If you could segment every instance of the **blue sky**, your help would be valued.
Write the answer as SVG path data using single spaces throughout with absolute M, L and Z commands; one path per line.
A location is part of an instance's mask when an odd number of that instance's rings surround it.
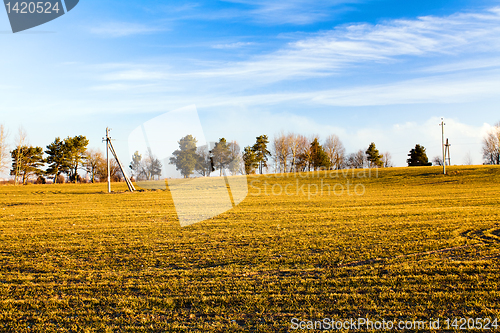
M 256 0 L 200 1 L 106 1 L 82 0 L 74 10 L 58 19 L 26 32 L 12 34 L 5 11 L 0 11 L 0 38 L 3 44 L 0 59 L 0 121 L 10 130 L 12 141 L 20 125 L 26 129 L 31 144 L 45 146 L 59 136 L 87 135 L 93 147 L 104 148 L 101 139 L 107 126 L 111 127 L 119 153 L 124 160 L 128 159 L 127 139 L 131 131 L 142 123 L 165 112 L 196 104 L 207 139 L 212 141 L 222 137 L 239 142 L 241 146 L 251 145 L 257 135 L 292 131 L 308 135 L 317 134 L 323 139 L 330 134 L 338 134 L 349 152 L 365 149 L 373 140 L 382 152 L 390 151 L 396 165 L 403 167 L 409 150 L 417 143 L 424 144 L 430 158 L 440 153 L 439 117 L 446 117 L 446 136 L 450 138 L 452 163 L 461 165 L 469 152 L 475 164 L 481 163 L 481 139 L 488 127 L 500 120 L 500 1 L 447 1 L 321 0 L 312 2 L 303 0 L 273 1 Z

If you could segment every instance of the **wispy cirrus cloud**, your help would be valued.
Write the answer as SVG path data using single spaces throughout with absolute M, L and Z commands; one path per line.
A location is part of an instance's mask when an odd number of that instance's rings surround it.
M 110 37 L 114 38 L 119 37 L 123 37 L 135 35 L 149 34 L 167 30 L 166 29 L 142 24 L 138 23 L 124 22 L 109 22 L 103 23 L 90 28 L 90 33 L 106 37 Z
M 391 20 L 376 25 L 364 24 L 348 25 L 324 32 L 312 34 L 285 45 L 281 50 L 264 55 L 254 56 L 240 62 L 212 62 L 198 69 L 193 66 L 181 69 L 175 66 L 130 64 L 109 66 L 109 71 L 100 78 L 108 83 L 96 86 L 102 88 L 109 87 L 126 90 L 136 84 L 118 84 L 133 81 L 151 82 L 158 91 L 184 87 L 190 94 L 199 89 L 198 97 L 208 106 L 236 104 L 253 105 L 268 105 L 293 101 L 335 106 L 358 106 L 433 103 L 451 103 L 459 101 L 469 101 L 496 95 L 500 89 L 500 72 L 491 69 L 500 65 L 500 58 L 495 56 L 500 50 L 500 8 L 474 13 L 460 13 L 443 17 L 426 16 L 411 20 Z M 303 89 L 300 80 L 320 78 L 334 78 L 357 71 L 359 67 L 372 71 L 376 68 L 392 69 L 395 64 L 419 78 L 409 79 L 393 79 L 392 83 L 374 83 L 370 85 L 355 85 L 347 88 L 336 86 L 339 82 L 333 81 L 332 89 Z M 281 82 L 292 82 L 296 84 L 285 92 L 274 89 L 272 94 L 267 93 L 268 87 Z M 427 67 L 423 71 L 419 60 L 447 63 L 440 68 Z M 477 70 L 465 75 L 459 75 L 463 70 Z M 436 76 L 439 72 L 450 74 Z
M 251 42 L 233 42 L 235 43 L 217 44 L 213 45 L 212 48 L 217 49 L 235 49 L 248 46 L 255 45 L 255 43 Z
M 460 13 L 443 17 L 428 16 L 410 20 L 396 20 L 386 21 L 376 25 L 368 24 L 353 24 L 322 32 L 304 35 L 299 39 L 284 45 L 280 50 L 263 55 L 249 56 L 246 60 L 237 62 L 205 61 L 207 65 L 166 72 L 162 68 L 149 76 L 153 79 L 189 79 L 217 81 L 243 82 L 252 82 L 253 87 L 289 80 L 298 80 L 334 76 L 356 72 L 357 68 L 389 67 L 395 64 L 408 64 L 404 70 L 411 72 L 429 73 L 452 72 L 469 69 L 484 69 L 490 67 L 496 67 L 499 61 L 496 55 L 500 49 L 500 8 L 493 8 L 485 11 L 474 13 Z M 253 45 L 249 42 L 234 42 L 236 43 L 216 44 L 211 47 L 230 50 Z M 418 62 L 432 59 L 434 63 L 444 63 L 444 65 L 423 68 Z M 108 75 L 126 80 L 130 77 L 126 71 Z
M 500 58 L 487 57 L 487 58 L 474 59 L 441 64 L 437 65 L 429 66 L 421 69 L 422 72 L 427 73 L 437 73 L 458 72 L 474 70 L 478 70 L 498 68 L 500 67 Z
M 415 104 L 432 104 L 463 103 L 480 100 L 486 98 L 497 97 L 500 90 L 500 72 L 496 71 L 487 75 L 483 74 L 468 76 L 446 75 L 434 77 L 393 82 L 389 84 L 371 85 L 365 85 L 346 89 L 340 88 L 307 92 L 295 92 L 264 94 L 206 96 L 200 104 L 208 107 L 238 105 L 257 106 L 296 103 L 324 105 L 340 107 L 377 106 Z
M 453 59 L 459 55 L 484 53 L 500 51 L 500 8 L 495 8 L 479 13 L 461 13 L 445 17 L 423 17 L 413 20 L 392 20 L 377 25 L 365 24 L 357 24 L 345 26 L 329 31 L 313 34 L 307 37 L 288 44 L 280 50 L 266 55 L 254 57 L 242 62 L 231 63 L 193 73 L 199 77 L 207 77 L 244 78 L 256 81 L 273 82 L 296 78 L 308 78 L 336 74 L 358 65 L 385 64 L 408 61 L 408 57 L 414 60 L 420 58 L 442 58 Z
M 340 87 L 329 89 L 306 91 L 294 90 L 285 92 L 259 93 L 244 91 L 237 93 L 227 90 L 213 89 L 201 92 L 198 87 L 192 86 L 197 92 L 186 90 L 181 87 L 189 84 L 190 80 L 184 81 L 182 77 L 172 75 L 173 80 L 152 80 L 145 82 L 139 78 L 130 77 L 126 80 L 115 80 L 109 76 L 105 84 L 93 86 L 91 90 L 133 92 L 140 95 L 146 95 L 149 100 L 151 93 L 163 93 L 176 91 L 176 95 L 169 98 L 169 102 L 172 106 L 181 105 L 183 100 L 195 101 L 199 107 L 213 107 L 243 105 L 250 107 L 267 107 L 277 105 L 290 105 L 299 103 L 305 105 L 319 105 L 335 107 L 360 107 L 398 105 L 433 104 L 467 103 L 497 97 L 500 90 L 500 70 L 459 74 L 454 73 L 408 80 L 400 80 L 385 84 L 360 85 L 348 88 Z M 165 73 L 159 73 L 150 72 L 152 76 L 168 75 Z M 163 98 L 161 103 L 166 103 Z
M 238 13 L 243 16 L 247 16 L 251 19 L 258 22 L 268 24 L 285 24 L 304 25 L 326 20 L 339 13 L 351 9 L 350 5 L 367 1 L 357 0 L 318 0 L 314 1 L 302 0 L 290 0 L 286 1 L 280 0 L 273 1 L 259 0 L 224 0 L 227 2 L 242 5 L 248 8 L 248 10 L 234 13 Z
M 102 79 L 106 81 L 152 81 L 165 79 L 169 76 L 167 73 L 160 71 L 155 71 L 144 69 L 138 68 L 133 69 L 127 69 L 122 71 L 106 74 L 102 76 Z
M 284 25 L 294 25 L 301 26 L 329 20 L 347 11 L 354 10 L 354 5 L 375 0 L 318 0 L 314 1 L 302 0 L 276 0 L 272 1 L 260 0 L 222 0 L 226 4 L 217 8 L 206 6 L 199 2 L 195 3 L 188 3 L 180 5 L 158 5 L 158 9 L 169 16 L 168 20 L 204 20 L 208 21 L 223 20 L 244 20 L 250 23 L 255 23 L 269 26 Z

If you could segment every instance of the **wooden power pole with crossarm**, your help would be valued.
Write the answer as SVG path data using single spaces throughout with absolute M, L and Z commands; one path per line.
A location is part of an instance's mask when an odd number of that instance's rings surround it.
M 122 175 L 123 175 L 128 188 L 131 192 L 135 192 L 135 188 L 133 184 L 126 174 L 124 169 L 115 151 L 111 141 L 112 141 L 110 135 L 109 136 L 110 129 L 106 127 L 106 137 L 102 139 L 104 140 L 102 141 L 106 141 L 106 148 L 107 170 L 108 193 L 111 193 L 111 186 L 110 169 L 110 165 L 109 152 L 111 152 L 117 163 L 121 171 Z

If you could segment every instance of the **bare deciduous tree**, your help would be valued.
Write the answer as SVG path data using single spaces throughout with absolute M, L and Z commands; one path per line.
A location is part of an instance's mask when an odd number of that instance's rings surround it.
M 8 170 L 9 164 L 9 156 L 10 156 L 8 148 L 9 148 L 7 141 L 8 137 L 8 132 L 2 123 L 1 125 L 0 123 L 0 172 L 4 172 Z
M 287 136 L 287 140 L 289 144 L 290 158 L 290 166 L 289 171 L 292 172 L 296 172 L 296 168 L 300 147 L 301 143 L 300 136 L 293 133 L 289 133 Z
M 383 167 L 385 168 L 394 167 L 393 161 L 392 160 L 392 156 L 389 152 L 385 152 L 382 156 Z
M 17 151 L 15 155 L 17 160 L 13 161 L 16 166 L 15 170 L 13 170 L 13 174 L 15 178 L 14 180 L 14 184 L 17 185 L 19 184 L 19 179 L 21 175 L 21 168 L 22 164 L 21 161 L 23 157 L 24 153 L 23 149 L 26 147 L 27 143 L 27 136 L 26 132 L 22 126 L 21 125 L 18 129 L 18 133 L 16 137 L 15 144 Z
M 197 172 L 201 175 L 205 177 L 209 177 L 212 171 L 212 163 L 210 150 L 208 145 L 205 145 L 197 147 L 196 151 L 197 159 L 198 157 L 198 162 L 196 163 L 195 170 Z
M 107 180 L 107 164 L 106 160 L 103 156 L 103 158 L 98 160 L 97 168 L 95 172 L 95 176 L 98 180 L 100 182 L 106 182 Z M 118 164 L 115 159 L 111 158 L 110 161 L 110 180 L 113 182 L 119 182 L 122 180 L 123 176 L 120 170 L 120 168 Z
M 233 176 L 239 174 L 239 173 L 243 174 L 243 165 L 242 163 L 243 161 L 239 144 L 235 141 L 231 141 L 228 146 L 230 153 L 230 160 L 231 160 L 228 165 L 229 170 Z
M 311 158 L 310 143 L 315 139 L 308 140 L 308 138 L 302 135 L 298 135 L 297 138 L 297 145 L 298 143 L 297 152 L 297 159 L 295 164 L 296 166 L 296 171 L 300 171 L 299 172 L 303 171 L 310 170 L 310 162 Z
M 442 157 L 438 156 L 435 156 L 432 160 L 433 165 L 436 166 L 443 166 L 443 161 Z
M 468 152 L 467 153 L 464 158 L 464 165 L 473 165 L 473 161 L 470 151 Z
M 345 149 L 342 143 L 337 135 L 333 134 L 328 136 L 323 146 L 326 153 L 330 161 L 330 169 L 337 169 L 337 170 L 341 169 L 344 163 L 345 155 Z
M 86 153 L 85 164 L 85 169 L 90 176 L 91 182 L 95 183 L 96 179 L 98 176 L 99 172 L 99 168 L 100 166 L 105 164 L 106 162 L 105 157 L 104 159 L 104 154 L 101 150 L 95 149 L 87 149 Z
M 351 153 L 351 154 L 347 156 L 346 161 L 347 167 L 352 168 L 358 169 L 359 168 L 363 168 L 366 164 L 366 156 L 363 150 L 359 150 L 359 151 L 355 153 Z
M 148 150 L 144 159 L 143 160 L 143 172 L 146 177 L 147 180 L 154 180 L 156 175 L 158 180 L 159 180 L 162 172 L 162 168 L 163 166 L 160 160 L 148 149 Z
M 498 165 L 500 164 L 500 121 L 492 128 L 483 140 L 483 156 L 485 164 Z
M 288 159 L 290 155 L 290 136 L 286 135 L 282 132 L 274 137 L 272 144 L 273 156 L 275 163 L 276 167 L 275 168 L 277 172 L 282 173 L 287 172 L 288 166 Z

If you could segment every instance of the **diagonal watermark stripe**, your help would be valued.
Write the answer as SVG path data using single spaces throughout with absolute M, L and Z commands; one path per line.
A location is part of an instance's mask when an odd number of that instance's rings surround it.
M 180 173 L 169 163 L 174 151 L 179 150 L 179 139 L 190 135 L 197 140 L 196 149 L 202 148 L 210 153 L 215 145 L 206 141 L 196 107 L 192 105 L 184 108 L 163 114 L 140 125 L 129 134 L 129 155 L 142 154 L 153 160 L 158 160 L 162 162 L 161 175 L 157 175 L 157 180 L 135 179 L 138 188 L 153 190 L 165 190 L 169 188 L 181 226 L 188 226 L 211 218 L 230 210 L 242 202 L 248 194 L 247 176 L 228 176 L 225 169 L 219 170 L 219 175 L 214 177 L 180 178 Z M 213 161 L 208 155 L 203 162 L 213 165 Z M 151 178 L 145 171 L 142 178 Z

